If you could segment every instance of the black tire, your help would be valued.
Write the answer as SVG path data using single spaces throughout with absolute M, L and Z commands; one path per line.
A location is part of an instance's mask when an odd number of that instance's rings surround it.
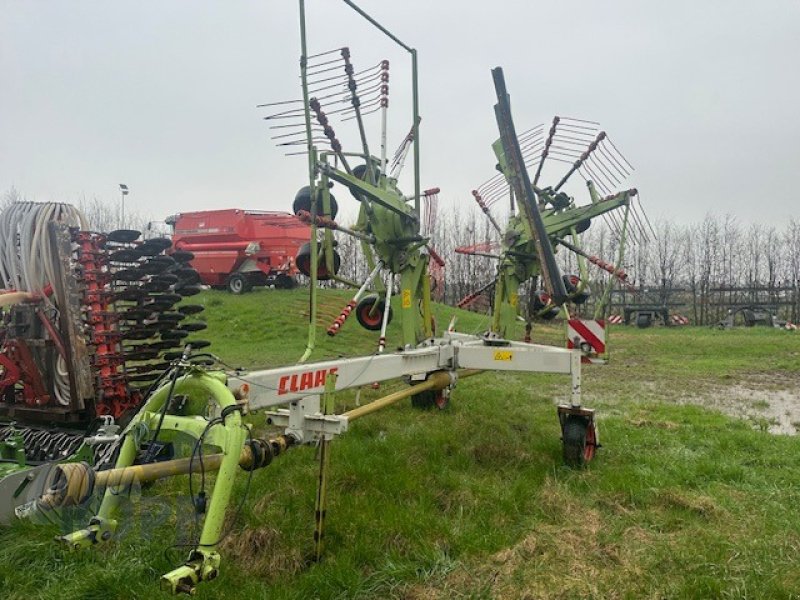
M 378 331 L 381 329 L 385 304 L 384 300 L 374 295 L 368 295 L 360 300 L 355 309 L 356 317 L 360 325 L 366 329 L 372 331 Z M 393 310 L 389 307 L 388 323 L 391 323 Z
M 247 292 L 252 289 L 252 285 L 245 275 L 239 273 L 233 273 L 228 278 L 226 284 L 228 291 L 234 294 L 239 295 Z
M 306 242 L 299 250 L 295 259 L 295 264 L 300 272 L 310 278 L 311 248 L 310 242 Z M 322 244 L 318 244 L 318 268 L 317 279 L 321 281 L 330 279 L 332 277 L 327 268 Z M 341 259 L 337 251 L 333 249 L 333 255 L 334 275 L 338 273 L 341 263 Z
M 293 211 L 296 216 L 301 211 L 311 212 L 311 198 L 309 186 L 304 186 L 296 194 L 293 204 Z M 330 215 L 324 215 L 329 217 L 334 220 L 338 213 L 338 204 L 333 194 L 329 194 L 330 206 Z M 322 189 L 317 189 L 317 215 L 323 215 L 322 205 Z
M 296 282 L 291 276 L 281 273 L 276 276 L 275 281 L 275 287 L 279 289 L 292 289 L 296 286 Z
M 639 328 L 649 328 L 652 324 L 652 315 L 649 313 L 638 313 L 636 319 L 636 326 Z
M 570 415 L 566 418 L 562 431 L 562 447 L 564 463 L 572 467 L 580 467 L 584 466 L 593 459 L 597 445 L 595 428 L 593 423 L 590 424 L 587 418 L 575 415 Z
M 443 396 L 441 391 L 429 390 L 412 395 L 411 402 L 413 408 L 422 409 L 426 410 L 435 408 L 439 410 L 445 410 L 449 404 L 449 399 Z

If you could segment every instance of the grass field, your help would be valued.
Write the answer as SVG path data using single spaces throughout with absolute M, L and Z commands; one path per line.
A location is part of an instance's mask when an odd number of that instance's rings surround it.
M 230 514 L 220 579 L 197 588 L 198 598 L 787 598 L 800 597 L 800 438 L 767 432 L 781 420 L 792 431 L 800 386 L 800 334 L 770 330 L 650 329 L 617 328 L 612 331 L 612 364 L 584 370 L 584 403 L 598 409 L 602 448 L 588 470 L 563 468 L 555 404 L 568 396 L 566 377 L 488 373 L 460 382 L 446 411 L 418 411 L 403 403 L 361 420 L 333 444 L 325 559 L 309 565 L 317 466 L 313 448 L 294 449 L 254 475 L 238 521 Z M 66 554 L 51 541 L 58 528 L 21 523 L 0 532 L 0 594 L 4 598 L 159 598 L 158 577 L 181 562 L 186 549 L 169 547 L 188 539 L 191 528 L 185 478 L 159 483 L 144 492 L 131 530 L 107 547 Z M 291 363 L 299 357 L 305 343 L 307 299 L 303 292 L 266 290 L 239 297 L 213 291 L 202 294 L 213 350 L 233 365 L 265 367 Z M 334 341 L 320 327 L 317 358 L 374 351 L 375 335 L 365 334 L 352 319 Z M 325 294 L 324 325 L 337 314 L 347 295 L 332 292 Z M 483 316 L 458 311 L 460 331 L 480 331 L 487 323 Z M 561 328 L 543 327 L 534 331 L 536 339 L 560 344 Z M 446 326 L 453 309 L 437 307 L 439 327 Z M 380 391 L 364 390 L 361 401 L 401 386 L 387 383 Z M 236 502 L 244 494 L 248 479 L 243 472 L 236 485 Z M 253 416 L 254 426 L 263 432 L 263 416 Z M 339 404 L 353 406 L 354 398 L 343 395 Z M 781 399 L 779 415 L 772 399 Z

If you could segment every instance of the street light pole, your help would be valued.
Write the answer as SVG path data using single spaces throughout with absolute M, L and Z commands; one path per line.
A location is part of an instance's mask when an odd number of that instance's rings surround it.
M 120 226 L 119 224 L 120 229 L 125 228 L 125 197 L 129 192 L 129 187 L 125 184 L 119 184 L 121 195 L 121 213 Z

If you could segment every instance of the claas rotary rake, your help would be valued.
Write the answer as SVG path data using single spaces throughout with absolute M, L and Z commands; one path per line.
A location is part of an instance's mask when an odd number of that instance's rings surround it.
M 241 468 L 252 474 L 294 447 L 318 447 L 319 473 L 314 520 L 314 555 L 320 558 L 324 539 L 331 441 L 357 420 L 410 397 L 443 405 L 460 379 L 487 371 L 553 373 L 569 376 L 568 402 L 559 406 L 564 458 L 573 465 L 583 465 L 594 456 L 599 441 L 593 411 L 581 406 L 581 354 L 576 350 L 512 341 L 494 330 L 478 337 L 449 330 L 437 335 L 431 317 L 430 265 L 435 253 L 421 217 L 423 201 L 436 193 L 421 191 L 419 167 L 419 119 L 416 97 L 416 52 L 349 0 L 343 1 L 411 55 L 412 89 L 412 128 L 390 165 L 385 149 L 385 126 L 382 130 L 379 158 L 370 154 L 364 120 L 369 109 L 381 114 L 385 124 L 388 105 L 388 65 L 383 61 L 361 78 L 346 47 L 329 54 L 308 54 L 304 2 L 300 0 L 302 99 L 270 116 L 272 124 L 286 117 L 290 135 L 280 140 L 290 149 L 299 146 L 308 160 L 309 183 L 295 196 L 294 211 L 311 225 L 312 236 L 296 263 L 311 279 L 311 324 L 306 353 L 296 365 L 247 372 L 212 368 L 202 361 L 220 361 L 208 353 L 197 355 L 188 343 L 165 377 L 121 433 L 115 467 L 101 472 L 82 462 L 58 465 L 49 476 L 45 492 L 27 508 L 33 518 L 87 502 L 96 492 L 103 492 L 102 502 L 85 526 L 60 538 L 70 549 L 99 545 L 119 535 L 121 491 L 131 484 L 179 474 L 217 472 L 213 484 L 203 476 L 199 487 L 190 488 L 192 507 L 201 525 L 184 564 L 163 576 L 162 585 L 173 592 L 191 592 L 198 583 L 216 578 L 222 563 L 218 547 L 225 534 L 225 512 L 231 498 L 236 471 Z M 327 278 L 342 282 L 333 234 L 335 229 L 360 241 L 371 275 L 363 282 L 347 282 L 358 290 L 347 312 L 356 311 L 369 326 L 382 332 L 375 353 L 365 356 L 307 363 L 314 349 L 317 281 Z M 531 249 L 555 305 L 568 298 L 538 204 L 536 191 L 524 170 L 501 69 L 493 71 L 497 96 L 496 117 L 501 135 L 500 145 L 518 202 L 524 203 Z M 333 398 L 338 392 L 399 378 L 408 386 L 369 403 L 337 415 Z M 360 152 L 344 153 L 329 119 L 332 114 L 352 118 L 359 129 Z M 359 203 L 359 217 L 352 228 L 336 222 L 337 204 L 330 189 L 333 182 L 346 189 Z M 186 448 L 187 455 L 171 460 L 135 465 L 144 443 Z M 266 438 L 255 438 L 245 414 L 265 410 L 268 422 L 281 432 Z M 396 176 L 413 147 L 414 192 L 406 197 L 398 187 Z M 398 304 L 402 338 L 390 353 L 384 337 L 392 305 Z M 332 85 L 330 93 L 339 97 L 344 88 L 347 106 L 328 106 L 322 102 L 326 85 Z M 374 290 L 367 309 L 362 301 L 372 281 Z M 334 334 L 347 317 L 344 310 L 340 321 L 331 325 Z M 364 77 L 376 88 L 371 97 Z M 399 300 L 390 299 L 396 285 Z
M 623 269 L 588 253 L 580 247 L 580 237 L 596 217 L 602 216 L 618 242 L 617 264 L 622 265 L 626 242 L 646 241 L 652 229 L 639 203 L 637 190 L 612 191 L 630 175 L 632 167 L 595 122 L 555 116 L 548 131 L 541 125 L 523 133 L 516 140 L 517 151 L 509 153 L 502 137 L 493 144 L 498 173 L 471 192 L 495 233 L 497 239 L 457 248 L 456 253 L 497 259 L 496 276 L 459 301 L 458 306 L 467 307 L 483 294 L 492 293 L 492 332 L 502 337 L 508 334 L 520 310 L 520 288 L 527 280 L 532 282 L 525 339 L 530 341 L 531 317 L 550 320 L 563 313 L 569 319 L 566 303 L 583 304 L 590 298 L 588 263 L 613 276 L 595 307 L 594 321 L 602 327 L 609 294 L 615 280 L 629 287 L 628 274 Z M 576 255 L 579 273 L 560 275 L 556 259 L 548 260 L 547 246 L 562 247 Z M 566 185 L 576 173 L 584 179 L 591 202 L 581 206 L 566 191 Z M 570 166 L 553 185 L 542 185 L 541 181 L 546 165 L 565 163 Z M 501 228 L 495 213 L 507 205 L 508 216 L 506 226 Z M 591 345 L 579 343 L 587 357 L 598 358 Z M 538 240 L 549 241 L 543 251 Z M 571 323 L 580 328 L 580 320 Z

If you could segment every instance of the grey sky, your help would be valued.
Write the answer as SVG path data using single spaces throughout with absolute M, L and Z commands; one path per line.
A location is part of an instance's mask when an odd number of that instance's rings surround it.
M 650 216 L 676 216 L 681 223 L 697 220 L 708 212 L 733 213 L 741 220 L 778 224 L 800 215 L 793 179 L 800 162 L 800 1 L 573 2 L 410 0 L 394 2 L 362 0 L 360 5 L 420 52 L 423 187 L 438 185 L 448 206 L 472 203 L 468 191 L 494 173 L 489 145 L 496 136 L 490 68 L 503 65 L 519 130 L 548 120 L 555 114 L 598 120 L 637 170 L 630 182 L 638 187 Z M 272 143 L 257 103 L 299 97 L 297 5 L 292 1 L 64 1 L 0 0 L 0 192 L 14 186 L 29 199 L 76 201 L 83 195 L 118 202 L 117 183 L 130 185 L 129 203 L 154 218 L 191 209 L 233 207 L 288 210 L 295 191 L 305 182 L 305 163 L 301 157 L 286 158 Z M 391 59 L 390 149 L 394 149 L 410 125 L 407 55 L 376 34 L 343 3 L 333 0 L 308 0 L 310 51 L 349 45 L 357 68 Z M 336 126 L 344 141 L 352 140 L 351 123 Z M 379 123 L 375 117 L 370 123 L 374 141 Z

